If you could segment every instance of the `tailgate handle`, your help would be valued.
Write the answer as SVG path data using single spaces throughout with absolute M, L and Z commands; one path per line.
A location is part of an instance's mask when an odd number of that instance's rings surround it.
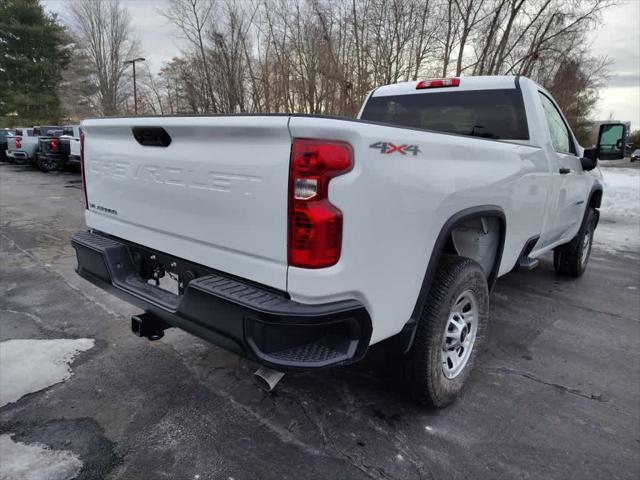
M 139 144 L 144 146 L 167 147 L 171 142 L 171 138 L 164 128 L 160 127 L 146 127 L 133 127 L 132 130 L 133 135 Z

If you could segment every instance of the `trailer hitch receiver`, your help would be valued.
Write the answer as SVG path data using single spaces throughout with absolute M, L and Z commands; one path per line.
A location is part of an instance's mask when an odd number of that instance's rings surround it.
M 164 335 L 164 330 L 171 327 L 167 323 L 163 321 L 149 312 L 146 312 L 139 315 L 131 316 L 131 327 L 134 334 L 140 337 L 145 337 L 151 340 L 160 340 Z

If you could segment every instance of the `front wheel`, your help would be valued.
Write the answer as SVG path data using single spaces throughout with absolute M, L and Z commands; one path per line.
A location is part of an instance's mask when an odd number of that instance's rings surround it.
M 414 398 L 421 403 L 433 407 L 443 407 L 451 403 L 458 395 L 468 378 L 477 354 L 483 342 L 488 322 L 489 304 L 489 295 L 486 277 L 479 264 L 468 258 L 449 255 L 443 255 L 418 324 L 416 334 L 411 349 L 405 356 L 405 376 L 410 390 Z
M 572 241 L 567 244 L 554 248 L 554 269 L 558 275 L 576 278 L 581 276 L 586 269 L 591 251 L 594 233 L 597 221 L 597 214 L 594 208 L 589 208 L 586 214 L 580 229 Z

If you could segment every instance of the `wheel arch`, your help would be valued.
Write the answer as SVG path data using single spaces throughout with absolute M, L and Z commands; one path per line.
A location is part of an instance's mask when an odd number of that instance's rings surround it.
M 410 318 L 401 332 L 393 337 L 395 346 L 402 352 L 406 352 L 411 348 L 420 314 L 424 307 L 441 257 L 446 251 L 447 245 L 451 240 L 453 231 L 466 222 L 483 218 L 497 218 L 500 227 L 498 244 L 490 273 L 487 277 L 487 283 L 491 292 L 499 271 L 505 242 L 506 230 L 506 217 L 502 208 L 496 205 L 484 205 L 464 209 L 452 215 L 443 225 L 437 237 L 429 259 L 418 296 Z
M 597 184 L 592 187 L 589 197 L 587 205 L 589 207 L 596 208 L 600 208 L 603 194 L 603 189 L 601 185 Z
M 583 217 L 583 222 L 585 221 L 589 208 L 593 208 L 595 210 L 596 218 L 596 228 L 599 222 L 600 214 L 598 209 L 601 207 L 601 203 L 603 194 L 603 187 L 599 184 L 595 184 L 592 188 L 590 192 L 588 200 Z

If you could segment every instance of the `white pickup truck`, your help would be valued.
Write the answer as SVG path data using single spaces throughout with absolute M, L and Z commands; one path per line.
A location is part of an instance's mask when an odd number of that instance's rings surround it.
M 537 258 L 553 249 L 556 272 L 577 278 L 586 268 L 602 195 L 602 181 L 596 158 L 620 158 L 624 153 L 625 127 L 621 124 L 602 125 L 598 146 L 582 150 L 550 94 L 528 78 L 506 76 L 441 79 L 382 86 L 370 92 L 357 119 L 293 115 L 254 115 L 102 118 L 83 121 L 83 176 L 88 230 L 72 236 L 80 275 L 145 310 L 131 320 L 136 334 L 157 340 L 170 325 L 181 328 L 275 370 L 322 368 L 359 361 L 371 345 L 386 340 L 401 352 L 409 390 L 418 401 L 437 407 L 450 403 L 463 386 L 488 328 L 489 293 L 497 278 L 521 266 L 533 269 Z

